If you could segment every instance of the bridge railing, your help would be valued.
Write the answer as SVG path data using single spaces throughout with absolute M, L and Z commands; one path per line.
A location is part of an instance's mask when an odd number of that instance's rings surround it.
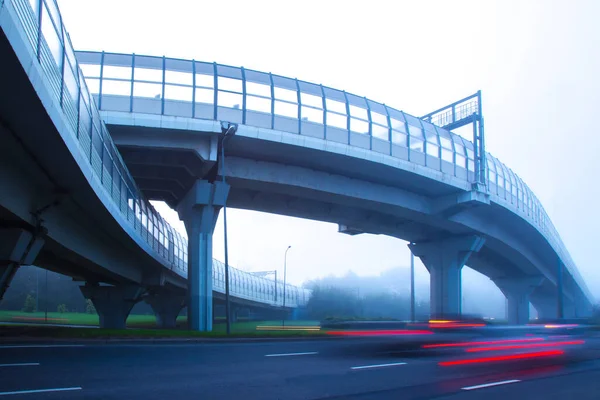
M 349 145 L 409 161 L 472 183 L 475 179 L 475 167 L 473 145 L 471 141 L 427 121 L 363 97 L 317 84 L 259 71 L 208 62 L 131 54 L 121 54 L 102 52 L 78 51 L 76 55 L 91 92 L 100 110 L 226 121 L 262 128 L 277 130 Z M 541 204 L 530 189 L 512 170 L 488 153 L 486 173 L 489 193 L 535 226 L 548 240 L 566 267 L 589 296 L 587 289 L 560 237 Z M 469 102 L 456 111 L 465 116 L 476 111 Z
M 214 63 L 130 54 L 78 51 L 77 56 L 87 82 L 100 110 L 153 114 L 224 121 L 283 131 L 345 144 L 389 155 L 431 168 L 470 181 L 474 180 L 474 155 L 472 143 L 430 123 L 375 101 L 321 85 L 268 73 Z
M 93 94 L 94 88 L 92 81 L 90 90 L 81 69 L 69 36 L 64 26 L 56 0 L 3 0 L 0 4 L 1 9 L 14 17 L 17 26 L 21 27 L 31 51 L 42 70 L 52 97 L 60 107 L 69 134 L 77 140 L 80 154 L 91 167 L 94 177 L 100 182 L 110 201 L 126 222 L 169 269 L 182 276 L 187 276 L 187 239 L 171 227 L 150 204 L 136 185 L 99 114 Z M 282 305 L 283 296 L 277 297 L 278 301 L 274 301 L 275 296 L 268 297 L 265 289 L 271 281 L 234 269 L 231 287 L 231 295 L 275 305 Z M 309 291 L 289 285 L 286 292 L 286 305 L 293 307 L 306 303 Z M 219 279 L 221 264 L 215 260 L 213 271 L 215 278 L 215 290 L 224 290 Z

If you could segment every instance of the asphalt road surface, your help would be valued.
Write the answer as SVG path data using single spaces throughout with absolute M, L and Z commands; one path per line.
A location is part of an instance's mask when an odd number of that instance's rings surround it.
M 442 366 L 440 362 L 454 361 L 466 357 L 461 351 L 411 352 L 400 351 L 371 339 L 359 339 L 178 344 L 116 345 L 13 345 L 0 343 L 0 399 L 245 399 L 353 399 L 360 400 L 383 399 L 483 399 L 487 400 L 550 399 L 600 400 L 600 338 L 591 338 L 563 354 L 535 359 Z

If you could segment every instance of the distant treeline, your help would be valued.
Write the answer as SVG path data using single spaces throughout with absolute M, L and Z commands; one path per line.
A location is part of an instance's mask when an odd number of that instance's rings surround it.
M 322 320 L 327 318 L 362 319 L 389 319 L 406 320 L 410 319 L 410 277 L 406 268 L 394 268 L 384 272 L 378 276 L 359 276 L 350 271 L 342 277 L 330 276 L 308 282 L 304 285 L 312 290 L 312 295 L 308 303 L 306 312 L 310 318 Z M 415 317 L 420 318 L 426 318 L 429 313 L 429 300 L 427 282 L 417 281 L 416 288 Z
M 307 318 L 321 320 L 332 318 L 351 319 L 387 319 L 410 320 L 410 298 L 409 293 L 400 295 L 396 293 L 386 292 L 372 293 L 361 296 L 358 291 L 341 287 L 329 286 L 321 286 L 317 284 L 312 286 L 313 291 L 306 310 Z M 415 315 L 417 319 L 427 318 L 429 313 L 429 303 L 424 301 L 417 301 L 415 305 Z

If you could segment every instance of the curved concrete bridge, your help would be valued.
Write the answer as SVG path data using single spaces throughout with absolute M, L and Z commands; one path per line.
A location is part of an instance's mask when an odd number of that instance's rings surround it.
M 110 237 L 125 237 L 122 252 L 130 257 L 142 251 L 150 261 L 139 267 L 111 268 L 106 260 L 92 262 L 96 281 L 133 282 L 153 287 L 184 286 L 188 276 L 190 320 L 194 329 L 211 329 L 213 280 L 212 234 L 219 210 L 224 205 L 337 223 L 341 232 L 386 234 L 409 241 L 411 251 L 422 260 L 431 273 L 431 306 L 433 315 L 460 314 L 461 268 L 466 264 L 494 280 L 509 300 L 509 319 L 516 324 L 528 321 L 529 301 L 544 316 L 589 314 L 593 299 L 553 225 L 534 194 L 516 174 L 484 150 L 480 96 L 469 97 L 420 119 L 375 101 L 324 86 L 267 73 L 206 62 L 126 54 L 73 51 L 54 1 L 5 0 L 0 20 L 4 35 L 3 54 L 13 53 L 14 75 L 28 78 L 26 83 L 4 76 L 5 83 L 24 94 L 21 106 L 46 110 L 49 121 L 31 121 L 12 99 L 3 99 L 2 115 L 18 143 L 42 162 L 60 184 L 50 191 L 78 204 L 90 199 Z M 189 245 L 149 206 L 147 199 L 164 200 L 177 210 L 187 226 Z M 107 296 L 108 290 L 93 285 L 86 295 L 123 304 L 135 294 Z M 71 169 L 56 167 L 56 159 L 45 153 L 49 145 L 68 152 Z M 13 205 L 13 211 L 28 228 L 39 225 L 29 209 Z M 252 283 L 245 289 L 253 301 L 265 301 L 266 283 Z M 465 120 L 474 124 L 473 142 L 450 131 Z M 303 304 L 308 293 L 294 289 L 288 306 Z M 56 132 L 42 144 L 33 130 L 42 127 Z M 46 223 L 46 239 L 57 236 L 56 229 Z M 72 251 L 85 257 L 86 248 Z M 67 238 L 59 243 L 69 248 Z M 79 180 L 77 185 L 61 184 Z

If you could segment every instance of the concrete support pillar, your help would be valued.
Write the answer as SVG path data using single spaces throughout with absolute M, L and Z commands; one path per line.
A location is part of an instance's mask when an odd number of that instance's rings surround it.
M 183 307 L 185 306 L 186 298 L 185 294 L 169 291 L 163 288 L 160 288 L 152 291 L 149 295 L 145 297 L 145 301 L 150 305 L 156 317 L 157 326 L 161 328 L 176 328 L 176 320 Z
M 516 325 L 527 324 L 530 318 L 529 314 L 530 296 L 535 289 L 542 284 L 544 277 L 517 277 L 513 278 L 498 278 L 493 280 L 506 297 L 508 302 L 508 306 L 507 315 L 509 324 Z
M 43 233 L 35 234 L 22 228 L 5 228 L 0 230 L 0 301 L 1 301 L 12 280 L 20 265 L 32 265 L 44 244 Z
M 538 318 L 542 320 L 555 319 L 557 318 L 557 303 L 555 295 L 550 294 L 542 291 L 540 288 L 534 290 L 530 296 L 530 300 L 532 304 L 536 310 L 538 314 Z
M 0 301 L 1 301 L 9 286 L 19 267 L 19 264 L 15 263 L 2 263 L 0 266 Z
M 436 241 L 409 244 L 410 249 L 414 256 L 419 257 L 430 273 L 430 314 L 432 318 L 454 317 L 461 314 L 461 270 L 473 252 L 478 252 L 485 243 L 485 239 L 479 236 L 463 236 L 459 237 L 453 237 Z
M 144 289 L 134 285 L 108 286 L 102 286 L 87 284 L 85 286 L 81 286 L 80 289 L 85 298 L 91 300 L 99 316 L 100 324 L 100 328 L 113 329 L 126 329 L 126 320 L 132 308 L 141 298 Z
M 219 211 L 225 203 L 229 192 L 229 185 L 218 182 L 210 183 L 206 181 L 197 181 L 181 202 L 177 209 L 179 216 L 184 222 L 188 236 L 188 325 L 190 330 L 201 331 L 211 331 L 213 319 L 212 296 L 212 237 Z

